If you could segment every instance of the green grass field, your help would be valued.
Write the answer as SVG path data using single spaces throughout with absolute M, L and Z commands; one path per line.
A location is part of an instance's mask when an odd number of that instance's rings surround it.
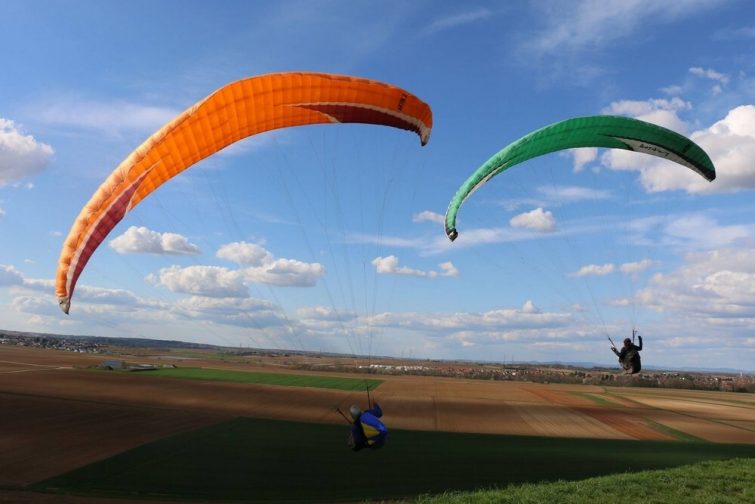
M 138 498 L 259 502 L 289 502 L 293 501 L 346 502 L 417 497 L 424 494 L 441 494 L 448 491 L 463 491 L 545 481 L 578 480 L 603 475 L 672 467 L 709 460 L 755 457 L 755 446 L 730 444 L 571 439 L 391 430 L 387 445 L 379 451 L 350 452 L 346 446 L 347 425 L 327 425 L 245 418 L 238 419 L 161 440 L 37 484 L 33 488 L 41 491 Z
M 322 388 L 353 391 L 364 391 L 367 386 L 371 391 L 383 382 L 382 380 L 325 376 L 285 374 L 240 371 L 202 368 L 162 368 L 141 373 L 147 376 L 155 376 L 184 379 L 223 381 L 285 386 Z
M 574 482 L 561 482 L 542 484 L 513 485 L 503 489 L 419 497 L 411 502 L 417 504 L 538 504 L 542 503 L 561 504 L 625 504 L 629 502 L 640 502 L 644 504 L 688 504 L 692 503 L 749 504 L 755 502 L 755 459 L 733 459 L 720 461 L 709 461 L 669 469 L 598 477 Z

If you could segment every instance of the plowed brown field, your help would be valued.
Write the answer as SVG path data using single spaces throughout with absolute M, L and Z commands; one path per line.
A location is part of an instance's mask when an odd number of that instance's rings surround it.
M 113 455 L 152 440 L 242 415 L 325 423 L 343 422 L 334 407 L 366 402 L 365 394 L 333 390 L 162 378 L 143 373 L 97 372 L 85 369 L 104 360 L 102 356 L 0 345 L 0 486 L 25 485 Z M 627 439 L 674 439 L 673 431 L 656 428 L 658 424 L 710 441 L 755 443 L 755 399 L 745 394 L 626 388 L 610 388 L 582 385 L 548 385 L 529 383 L 407 376 L 380 376 L 385 381 L 374 393 L 384 409 L 387 423 L 394 428 L 546 436 Z M 190 365 L 276 372 L 273 368 L 240 363 L 226 363 L 208 359 L 192 361 Z M 138 362 L 156 362 L 158 357 L 139 357 Z M 308 374 L 304 372 L 277 369 L 282 372 Z

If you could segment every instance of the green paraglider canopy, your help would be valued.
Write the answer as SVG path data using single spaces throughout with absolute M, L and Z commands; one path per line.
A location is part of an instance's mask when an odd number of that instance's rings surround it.
M 447 236 L 453 241 L 458 235 L 456 228 L 456 218 L 460 207 L 471 194 L 494 176 L 513 166 L 538 156 L 561 150 L 585 147 L 596 147 L 622 149 L 639 152 L 667 159 L 692 169 L 710 182 L 716 178 L 714 165 L 704 150 L 691 140 L 669 129 L 632 118 L 620 116 L 588 116 L 574 118 L 555 123 L 535 131 L 510 144 L 492 157 L 479 168 L 462 184 L 449 204 L 445 219 L 445 228 Z

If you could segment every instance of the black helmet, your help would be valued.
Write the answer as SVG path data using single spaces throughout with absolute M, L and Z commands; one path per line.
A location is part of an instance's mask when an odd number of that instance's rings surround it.
M 631 343 L 631 339 L 629 338 L 625 338 L 624 341 L 625 346 L 626 344 L 630 344 Z

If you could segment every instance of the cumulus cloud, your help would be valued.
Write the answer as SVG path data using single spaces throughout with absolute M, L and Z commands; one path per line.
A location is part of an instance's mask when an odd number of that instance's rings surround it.
M 443 272 L 438 274 L 441 276 L 456 277 L 459 275 L 459 270 L 454 266 L 452 262 L 448 261 L 449 262 L 440 263 L 439 266 Z
M 158 275 L 148 275 L 147 280 L 151 283 L 165 286 L 173 292 L 209 297 L 232 297 L 243 298 L 249 296 L 248 289 L 244 282 L 244 275 L 239 271 L 234 271 L 226 268 L 214 266 L 192 266 L 184 268 L 175 265 L 160 270 Z
M 426 210 L 414 215 L 412 220 L 416 223 L 429 222 L 433 222 L 439 224 L 444 224 L 446 218 L 442 215 L 431 211 Z
M 377 257 L 371 262 L 375 268 L 377 273 L 420 277 L 425 278 L 435 278 L 440 276 L 451 277 L 456 277 L 459 273 L 458 269 L 450 262 L 445 262 L 440 264 L 441 272 L 435 271 L 426 271 L 414 269 L 402 266 L 399 266 L 399 259 L 395 256 L 391 255 L 386 257 Z
M 24 285 L 24 278 L 21 272 L 14 267 L 10 265 L 0 265 L 0 286 Z
M 0 117 L 0 187 L 38 173 L 46 167 L 54 155 L 54 151 L 51 146 L 36 140 L 33 136 L 25 134 L 14 121 L 6 119 Z
M 280 286 L 286 286 L 307 287 L 314 286 L 325 273 L 325 267 L 319 263 L 308 263 L 296 260 L 282 258 L 276 259 L 273 254 L 260 245 L 246 242 L 235 242 L 221 246 L 216 255 L 217 257 L 248 267 L 239 271 L 246 282 L 261 283 Z
M 556 223 L 555 219 L 550 211 L 544 211 L 541 207 L 528 212 L 520 214 L 510 219 L 510 225 L 516 228 L 522 228 L 547 233 L 555 231 L 556 227 Z
M 527 300 L 523 306 L 522 309 L 522 313 L 532 314 L 535 313 L 540 313 L 540 311 L 534 304 L 531 300 Z
M 573 169 L 576 174 L 584 170 L 584 166 L 597 159 L 598 149 L 590 147 L 571 149 L 570 152 L 573 157 Z
M 722 330 L 727 327 L 736 329 L 737 336 L 754 335 L 755 322 L 755 248 L 727 248 L 718 250 L 688 254 L 682 267 L 669 273 L 657 274 L 652 278 L 649 286 L 638 293 L 637 299 L 654 310 L 664 312 L 676 312 L 709 326 L 715 326 Z
M 139 300 L 132 292 L 122 289 L 115 289 L 95 287 L 86 285 L 77 285 L 75 295 L 76 303 L 87 303 L 105 305 L 117 305 L 122 309 L 128 306 L 135 307 L 141 304 Z M 48 290 L 53 287 L 52 280 L 42 283 Z M 26 285 L 31 284 L 27 280 Z
M 679 117 L 679 113 L 683 111 L 689 110 L 693 107 L 690 102 L 685 101 L 678 97 L 674 97 L 669 100 L 665 99 L 633 100 L 620 100 L 612 103 L 607 107 L 603 109 L 603 113 L 613 115 L 624 115 L 665 127 L 674 131 L 684 134 L 688 128 L 686 122 Z
M 596 276 L 603 276 L 607 275 L 611 273 L 615 270 L 615 266 L 609 263 L 608 264 L 598 265 L 592 264 L 583 266 L 577 271 L 567 275 L 573 277 Z
M 247 280 L 254 282 L 280 286 L 310 287 L 316 285 L 317 281 L 325 274 L 325 267 L 319 263 L 308 263 L 296 260 L 288 259 L 276 259 L 276 260 L 258 267 L 252 267 L 241 270 Z
M 109 246 L 114 250 L 120 254 L 139 253 L 143 253 L 163 255 L 196 255 L 200 253 L 199 247 L 189 242 L 187 238 L 181 235 L 173 233 L 160 233 L 144 227 L 131 226 L 126 232 L 110 241 Z
M 220 247 L 216 254 L 218 258 L 224 259 L 238 264 L 250 266 L 261 266 L 270 262 L 273 260 L 273 256 L 270 252 L 260 245 L 252 243 L 242 242 L 231 243 L 227 244 Z
M 182 319 L 210 321 L 217 323 L 234 326 L 262 330 L 278 327 L 286 327 L 295 328 L 295 322 L 289 321 L 281 311 L 268 301 L 251 298 L 213 298 L 201 296 L 193 296 L 174 303 L 170 310 L 177 317 Z
M 755 105 L 743 105 L 730 110 L 725 117 L 708 128 L 694 132 L 689 136 L 708 153 L 716 168 L 717 178 L 713 183 L 709 183 L 693 171 L 666 160 L 638 153 L 620 150 L 607 150 L 602 157 L 603 164 L 611 169 L 622 170 L 634 170 L 640 172 L 640 181 L 647 191 L 652 192 L 675 190 L 683 190 L 691 193 L 732 191 L 755 188 L 755 165 L 752 161 L 755 157 Z M 679 119 L 673 109 L 657 110 L 672 114 L 673 120 L 663 121 L 649 120 L 669 128 Z M 648 115 L 636 115 L 639 110 L 635 110 L 634 116 L 645 120 L 649 119 Z M 652 108 L 655 101 L 648 101 L 639 107 L 648 106 Z M 677 126 L 671 128 L 682 132 L 686 127 Z

